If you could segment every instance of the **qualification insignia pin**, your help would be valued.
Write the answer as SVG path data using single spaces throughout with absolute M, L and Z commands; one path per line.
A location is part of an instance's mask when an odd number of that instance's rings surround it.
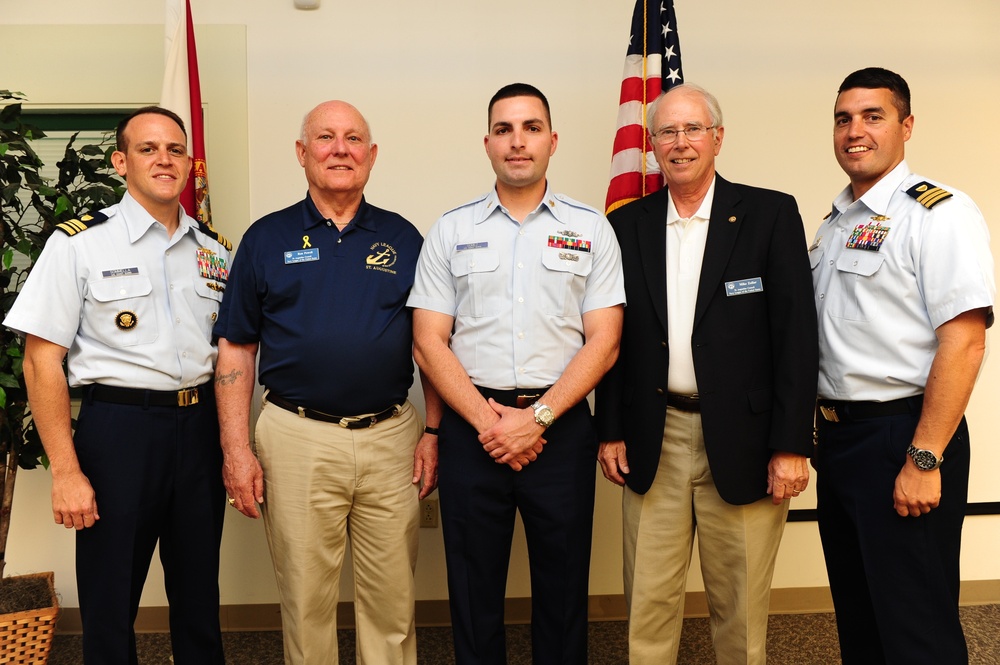
M 123 331 L 129 331 L 136 327 L 138 319 L 135 313 L 129 310 L 123 310 L 116 315 L 115 322 L 117 328 Z

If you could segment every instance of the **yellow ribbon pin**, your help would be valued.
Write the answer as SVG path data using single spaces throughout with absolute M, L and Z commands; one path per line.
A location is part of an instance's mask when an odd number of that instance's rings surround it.
M 311 248 L 311 244 L 309 240 L 309 237 L 310 236 L 306 235 L 302 237 L 303 241 L 303 249 L 307 248 Z

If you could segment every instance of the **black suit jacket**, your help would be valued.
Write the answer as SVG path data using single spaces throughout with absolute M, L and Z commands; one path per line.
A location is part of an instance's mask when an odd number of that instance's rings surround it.
M 706 451 L 716 486 L 723 499 L 732 504 L 747 504 L 766 496 L 767 465 L 776 449 L 810 456 L 818 367 L 817 319 L 803 226 L 794 198 L 783 193 L 730 183 L 718 174 L 700 278 L 691 343 L 700 401 Z M 667 188 L 611 212 L 609 217 L 621 247 L 627 297 L 620 357 L 596 390 L 596 414 L 600 441 L 624 440 L 630 469 L 625 481 L 634 492 L 645 493 L 653 482 L 660 456 L 666 409 L 668 363 L 666 283 L 666 232 Z M 727 283 L 760 277 L 763 291 L 727 296 Z

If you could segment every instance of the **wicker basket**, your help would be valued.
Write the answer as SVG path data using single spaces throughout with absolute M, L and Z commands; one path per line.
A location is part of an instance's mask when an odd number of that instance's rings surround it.
M 43 665 L 48 662 L 49 655 L 58 615 L 58 602 L 55 594 L 53 572 L 47 572 L 23 576 L 47 579 L 51 597 L 50 607 L 0 615 L 0 664 L 35 665 Z

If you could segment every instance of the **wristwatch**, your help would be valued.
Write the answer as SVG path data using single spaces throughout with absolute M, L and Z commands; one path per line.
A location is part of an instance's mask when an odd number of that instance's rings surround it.
M 534 413 L 535 422 L 545 428 L 547 428 L 553 424 L 555 419 L 555 415 L 551 408 L 537 401 L 531 405 Z
M 912 459 L 917 468 L 923 471 L 930 471 L 939 468 L 943 462 L 943 456 L 939 459 L 932 450 L 920 449 L 910 444 L 906 452 Z

